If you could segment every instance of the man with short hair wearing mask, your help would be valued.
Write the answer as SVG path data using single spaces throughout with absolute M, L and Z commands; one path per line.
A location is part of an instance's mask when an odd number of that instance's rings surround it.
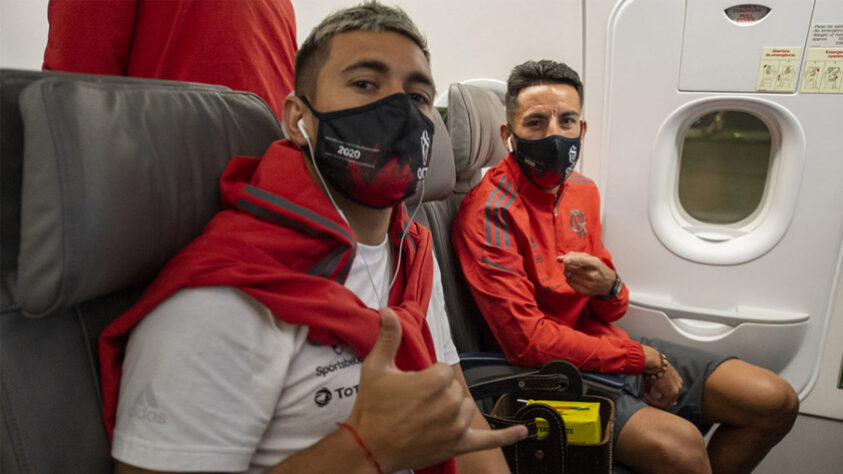
M 536 367 L 554 359 L 568 360 L 583 370 L 627 374 L 624 392 L 613 396 L 616 407 L 614 425 L 615 459 L 639 472 L 749 472 L 790 429 L 798 412 L 798 397 L 788 383 L 774 373 L 739 360 L 656 340 L 633 340 L 613 323 L 626 313 L 630 296 L 602 243 L 599 196 L 595 183 L 574 171 L 588 127 L 582 118 L 583 86 L 577 73 L 564 64 L 544 60 L 517 65 L 509 76 L 506 99 L 506 123 L 500 126 L 501 137 L 510 152 L 465 198 L 453 225 L 452 240 L 473 296 L 510 363 Z M 711 423 L 721 423 L 707 447 L 701 431 Z
M 274 143 L 262 158 L 235 157 L 220 178 L 224 208 L 197 238 L 167 265 L 139 302 L 104 331 L 100 341 L 105 416 L 118 472 L 175 471 L 369 473 L 414 470 L 419 473 L 508 472 L 500 447 L 526 437 L 524 425 L 491 432 L 467 391 L 450 335 L 429 231 L 413 222 L 402 201 L 422 188 L 431 144 L 434 89 L 425 40 L 403 11 L 371 2 L 330 14 L 307 38 L 297 56 L 296 96 L 285 99 L 283 120 L 291 138 Z

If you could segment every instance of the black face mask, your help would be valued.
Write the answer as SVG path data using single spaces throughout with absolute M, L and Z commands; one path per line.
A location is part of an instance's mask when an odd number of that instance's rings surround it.
M 300 97 L 319 121 L 317 141 L 308 145 L 315 148 L 312 156 L 314 164 L 330 185 L 345 196 L 357 202 L 373 208 L 384 208 L 393 206 L 416 192 L 428 169 L 429 155 L 434 129 L 434 123 L 422 113 L 406 94 L 397 93 L 380 100 L 360 107 L 325 113 L 316 112 L 305 97 Z
M 580 134 L 575 138 L 568 138 L 558 135 L 554 135 L 536 140 L 527 140 L 516 135 L 509 124 L 507 126 L 515 139 L 516 146 L 514 151 L 510 148 L 517 163 L 524 174 L 530 182 L 539 187 L 547 190 L 552 189 L 561 184 L 571 173 L 578 159 L 582 129 L 582 121 L 580 127 Z

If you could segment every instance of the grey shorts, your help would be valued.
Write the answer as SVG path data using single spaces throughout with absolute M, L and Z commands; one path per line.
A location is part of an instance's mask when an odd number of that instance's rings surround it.
M 676 406 L 668 411 L 693 423 L 704 435 L 711 426 L 703 423 L 701 417 L 703 388 L 705 382 L 711 374 L 721 363 L 734 357 L 718 355 L 702 350 L 684 346 L 656 339 L 638 338 L 637 340 L 643 344 L 651 346 L 664 354 L 682 378 L 683 382 Z M 641 375 L 627 375 L 623 392 L 611 397 L 615 405 L 615 412 L 613 440 L 616 444 L 619 434 L 631 416 L 640 409 L 649 406 L 642 400 L 643 392 L 643 379 Z

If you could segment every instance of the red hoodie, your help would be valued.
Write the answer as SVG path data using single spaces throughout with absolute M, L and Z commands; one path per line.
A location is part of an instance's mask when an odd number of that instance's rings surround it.
M 255 93 L 268 103 L 277 117 L 281 116 L 283 99 L 293 89 L 296 34 L 294 11 L 290 0 L 51 0 L 48 7 L 49 32 L 43 69 L 94 74 L 120 75 L 218 84 Z
M 563 265 L 556 257 L 571 251 L 584 252 L 597 257 L 612 269 L 611 256 L 602 244 L 598 190 L 592 181 L 574 172 L 560 188 L 558 195 L 547 193 L 528 181 L 511 155 L 488 171 L 481 182 L 465 197 L 452 228 L 452 241 L 475 300 L 509 361 L 518 365 L 539 366 L 553 359 L 566 360 L 585 370 L 637 374 L 643 371 L 644 355 L 640 344 L 631 340 L 625 332 L 611 323 L 624 315 L 628 306 L 629 293 L 625 286 L 617 299 L 603 300 L 578 294 L 565 281 Z
M 101 334 L 99 344 L 105 421 L 110 439 L 113 432 L 125 347 L 130 329 L 161 302 L 180 289 L 210 286 L 232 286 L 254 297 L 287 324 L 309 325 L 309 338 L 325 345 L 348 343 L 364 358 L 372 349 L 380 329 L 380 313 L 369 308 L 343 285 L 356 252 L 356 241 L 352 231 L 307 171 L 302 153 L 289 141 L 281 140 L 270 147 L 263 158 L 237 157 L 230 162 L 221 179 L 223 210 L 215 216 L 200 235 L 166 265 L 139 302 L 108 326 Z M 412 223 L 403 244 L 403 260 L 388 302 L 401 321 L 403 341 L 396 357 L 396 365 L 403 370 L 419 370 L 429 366 L 436 360 L 433 341 L 425 318 L 432 289 L 433 264 L 430 232 L 419 224 Z M 388 236 L 396 247 L 409 219 L 402 203 L 393 210 Z M 457 472 L 452 460 L 439 466 L 416 472 L 435 473 Z

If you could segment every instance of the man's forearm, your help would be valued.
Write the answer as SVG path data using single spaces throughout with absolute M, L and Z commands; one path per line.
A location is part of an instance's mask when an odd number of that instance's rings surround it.
M 295 454 L 266 472 L 270 474 L 285 474 L 306 472 L 317 474 L 331 474 L 339 472 L 351 474 L 373 474 L 378 472 L 372 460 L 368 458 L 364 450 L 359 446 L 351 433 L 344 429 L 339 429 L 332 432 L 316 444 Z M 116 461 L 114 470 L 115 474 L 159 474 L 162 472 L 140 468 Z
M 505 459 L 500 448 L 496 448 L 490 450 L 474 452 L 465 454 L 456 458 L 458 469 L 461 474 L 467 474 L 496 473 L 507 474 L 510 472 L 507 467 Z M 475 418 L 472 423 L 472 427 L 478 429 L 490 429 L 479 409 Z
M 462 474 L 476 474 L 495 473 L 506 474 L 510 473 L 501 449 L 496 448 L 483 451 L 477 451 L 465 454 L 456 458 L 458 470 Z M 477 409 L 471 424 L 472 428 L 489 430 L 491 429 L 479 409 Z M 458 364 L 455 364 L 455 371 L 462 383 L 467 397 L 472 397 L 468 389 L 466 380 Z
M 357 442 L 349 430 L 339 429 L 332 432 L 316 444 L 295 454 L 268 471 L 268 474 L 287 474 L 307 472 L 317 474 L 323 473 L 327 474 L 341 472 L 352 474 L 370 474 L 377 473 L 377 469 L 362 447 Z

